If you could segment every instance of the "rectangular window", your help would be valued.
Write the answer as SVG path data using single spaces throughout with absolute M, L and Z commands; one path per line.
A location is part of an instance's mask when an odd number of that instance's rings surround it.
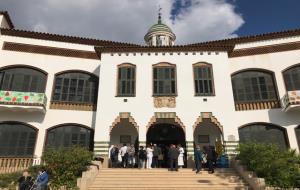
M 118 70 L 118 81 L 117 86 L 118 84 L 117 91 L 117 96 L 128 97 L 128 96 L 130 97 L 135 96 L 135 67 L 131 66 L 129 67 L 119 67 Z
M 175 67 L 157 67 L 153 68 L 153 92 L 154 96 L 176 96 L 176 82 L 175 71 Z
M 213 80 L 211 67 L 209 66 L 195 66 L 194 69 L 195 88 L 195 92 L 196 96 L 213 96 L 214 94 Z

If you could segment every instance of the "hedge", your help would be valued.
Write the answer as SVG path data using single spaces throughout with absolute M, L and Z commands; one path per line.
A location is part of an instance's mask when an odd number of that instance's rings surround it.
M 248 143 L 246 144 L 240 144 L 238 149 L 239 153 L 237 158 L 241 160 L 242 164 L 246 165 L 249 170 L 254 171 L 257 175 L 259 177 L 265 178 L 267 185 L 275 187 L 286 188 L 300 188 L 300 156 L 296 154 L 295 150 L 282 150 L 277 145 L 272 144 Z

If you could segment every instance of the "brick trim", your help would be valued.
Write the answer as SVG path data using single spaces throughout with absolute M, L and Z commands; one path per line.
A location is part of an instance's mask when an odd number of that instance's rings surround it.
M 32 53 L 49 55 L 62 56 L 67 57 L 71 57 L 89 59 L 99 59 L 96 53 L 92 51 L 77 50 L 73 49 L 59 48 L 55 47 L 43 46 L 37 45 L 25 44 L 10 42 L 4 42 L 2 49 L 4 50 L 21 52 Z

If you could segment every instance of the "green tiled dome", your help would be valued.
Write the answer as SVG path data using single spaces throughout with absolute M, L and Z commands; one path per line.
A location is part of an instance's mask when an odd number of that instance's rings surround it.
M 148 30 L 148 34 L 149 33 L 157 31 L 163 31 L 173 33 L 171 29 L 166 25 L 161 23 L 157 23 L 159 24 L 155 24 Z

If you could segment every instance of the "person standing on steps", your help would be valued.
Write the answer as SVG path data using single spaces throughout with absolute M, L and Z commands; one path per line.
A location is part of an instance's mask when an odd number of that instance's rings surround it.
M 184 165 L 184 149 L 183 148 L 179 143 L 178 148 L 179 153 L 178 160 L 178 164 L 179 168 L 182 168 Z
M 169 165 L 170 163 L 170 171 L 178 171 L 178 162 L 179 150 L 175 147 L 176 146 L 172 144 L 168 154 L 170 162 Z
M 140 149 L 138 153 L 139 165 L 139 169 L 144 169 L 145 167 L 145 163 L 147 158 L 147 154 L 145 150 L 144 151 L 144 146 L 140 146 Z
M 207 146 L 206 149 L 207 158 L 208 168 L 208 172 L 213 173 L 214 173 L 214 168 L 213 164 L 214 156 L 213 151 L 211 146 Z
M 153 151 L 152 147 L 149 145 L 148 145 L 146 149 L 147 155 L 147 164 L 146 162 L 147 167 L 145 168 L 149 169 L 152 169 L 151 164 L 152 166 Z
M 158 168 L 159 167 L 158 158 L 161 153 L 161 151 L 160 147 L 159 147 L 155 144 L 154 143 L 153 150 L 153 165 L 152 163 L 153 167 L 154 168 Z
M 109 167 L 113 167 L 113 158 L 112 158 L 114 146 L 115 145 L 111 145 L 108 152 L 109 166 Z
M 133 168 L 135 164 L 135 149 L 133 143 L 132 145 L 128 147 L 127 151 L 128 155 L 128 167 Z
M 200 145 L 197 145 L 194 153 L 194 157 L 196 170 L 196 174 L 198 174 L 200 172 L 202 164 L 203 157 L 200 147 Z
M 122 166 L 120 167 L 126 168 L 127 166 L 127 160 L 128 156 L 126 143 L 125 145 L 124 143 L 120 150 L 121 155 L 122 159 Z

